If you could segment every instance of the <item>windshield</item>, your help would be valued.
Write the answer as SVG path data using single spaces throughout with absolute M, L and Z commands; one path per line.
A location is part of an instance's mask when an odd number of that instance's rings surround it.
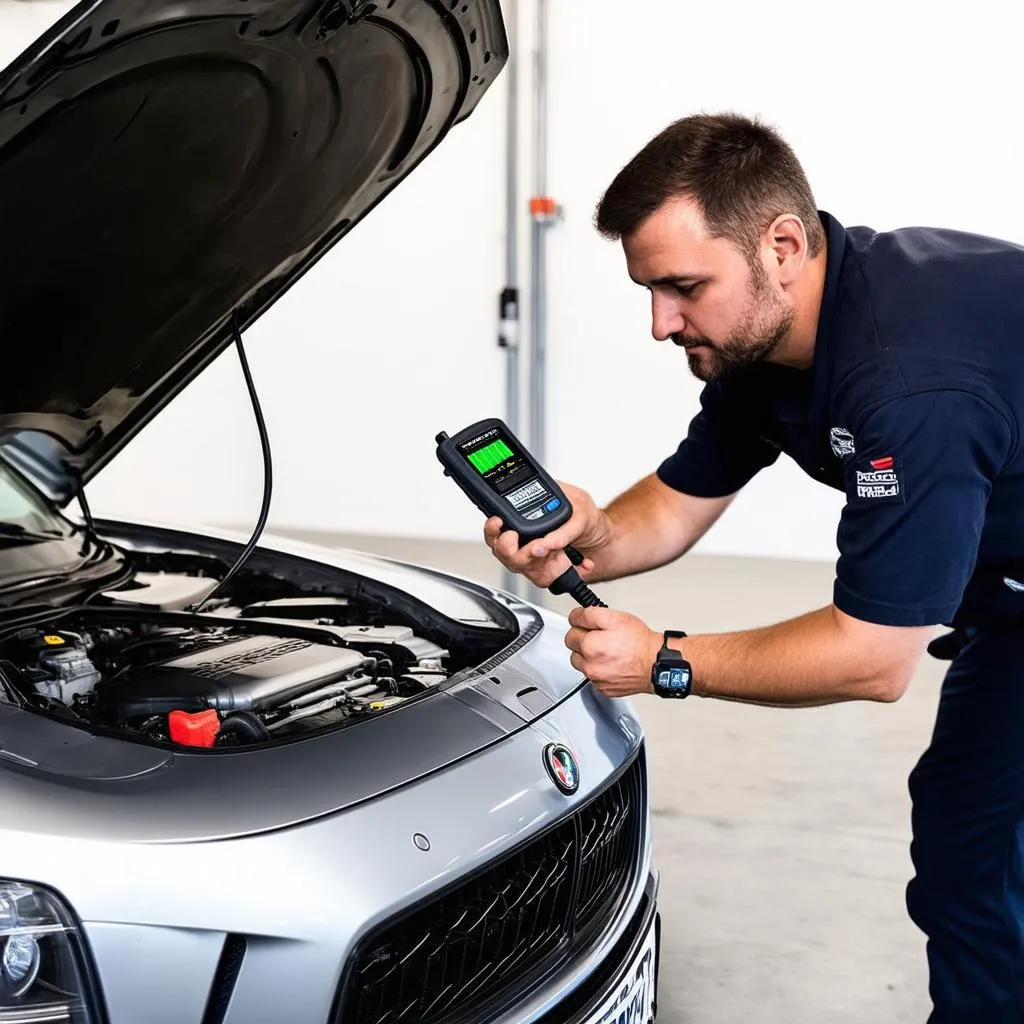
M 66 518 L 6 460 L 11 448 L 1 445 L 5 453 L 0 458 L 0 609 L 54 600 L 76 599 L 100 582 L 124 575 L 125 569 L 121 553 L 110 544 Z
M 0 459 L 0 530 L 23 531 L 34 534 L 66 536 L 69 531 L 67 521 L 50 508 L 43 497 L 24 481 L 6 464 Z

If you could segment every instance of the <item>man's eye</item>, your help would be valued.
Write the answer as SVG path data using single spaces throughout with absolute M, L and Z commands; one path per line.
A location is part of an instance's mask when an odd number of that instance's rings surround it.
M 675 285 L 674 287 L 676 292 L 682 297 L 687 298 L 692 296 L 699 284 L 693 284 L 691 285 Z

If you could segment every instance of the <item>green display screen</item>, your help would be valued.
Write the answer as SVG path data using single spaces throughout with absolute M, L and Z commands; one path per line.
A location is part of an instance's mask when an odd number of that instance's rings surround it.
M 512 450 L 501 440 L 496 440 L 485 447 L 468 455 L 468 459 L 480 474 L 485 474 L 498 465 L 513 456 Z

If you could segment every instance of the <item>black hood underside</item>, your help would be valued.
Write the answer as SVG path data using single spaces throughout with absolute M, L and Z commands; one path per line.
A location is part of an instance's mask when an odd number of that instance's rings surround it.
M 230 342 L 233 315 L 242 329 L 254 320 L 417 164 L 457 121 L 467 116 L 505 62 L 507 45 L 497 0 L 328 0 L 103 0 L 81 4 L 0 77 L 0 336 L 6 363 L 0 382 L 0 438 L 17 449 L 19 431 L 40 431 L 56 440 L 53 462 L 32 475 L 55 500 L 66 500 Z

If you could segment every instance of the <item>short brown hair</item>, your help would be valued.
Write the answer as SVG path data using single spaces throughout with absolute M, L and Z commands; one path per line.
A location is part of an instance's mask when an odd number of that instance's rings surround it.
M 696 115 L 676 121 L 652 140 L 619 172 L 596 208 L 595 224 L 600 234 L 616 240 L 630 235 L 667 200 L 688 195 L 697 202 L 710 235 L 730 240 L 751 259 L 756 253 L 761 232 L 780 214 L 794 213 L 803 221 L 812 258 L 820 253 L 825 240 L 815 200 L 801 165 L 791 148 L 774 129 L 738 114 Z

